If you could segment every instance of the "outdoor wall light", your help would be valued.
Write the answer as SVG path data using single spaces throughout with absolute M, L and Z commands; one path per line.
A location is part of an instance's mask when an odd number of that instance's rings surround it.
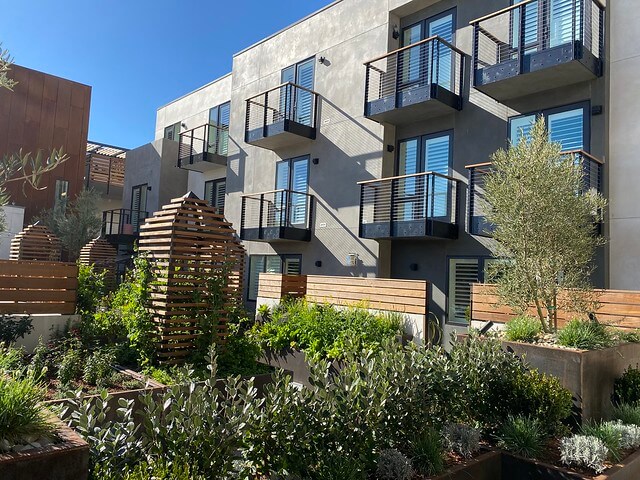
M 319 158 L 314 158 L 313 157 L 312 162 L 314 165 L 318 165 L 319 163 Z
M 419 265 L 416 263 L 411 263 L 409 267 L 411 271 L 418 271 Z
M 187 128 L 187 127 L 186 123 L 182 122 L 181 124 L 182 128 L 188 129 Z
M 152 189 L 153 188 L 149 185 L 147 188 L 148 191 L 151 191 Z
M 388 144 L 386 148 L 387 148 L 387 152 L 391 153 L 394 152 L 395 148 L 395 147 L 396 146 Z
M 319 261 L 315 261 L 315 266 L 319 268 L 322 266 L 322 261 L 318 260 Z
M 400 36 L 400 33 L 397 25 L 394 25 L 393 28 L 392 37 L 397 40 Z
M 325 64 L 327 59 L 325 58 L 327 57 L 322 56 L 321 57 L 320 56 L 318 60 L 319 62 L 319 63 L 324 65 Z

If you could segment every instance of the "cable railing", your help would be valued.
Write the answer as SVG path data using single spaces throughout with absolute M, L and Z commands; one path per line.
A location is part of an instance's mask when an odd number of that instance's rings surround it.
M 229 134 L 228 127 L 209 124 L 205 124 L 179 134 L 178 166 L 182 167 L 202 161 L 207 161 L 207 154 L 211 154 L 226 157 L 228 152 Z
M 461 95 L 464 69 L 464 53 L 442 38 L 434 36 L 394 51 L 365 63 L 366 69 L 366 78 L 365 99 L 367 107 L 367 114 L 372 114 L 370 103 L 390 98 L 396 108 L 402 107 L 405 102 L 404 95 L 425 87 L 428 91 L 425 100 L 433 97 L 432 86 L 438 86 L 456 95 Z
M 377 225 L 382 227 L 382 231 L 390 232 L 389 236 L 393 236 L 394 226 L 404 223 L 434 221 L 444 224 L 457 225 L 459 220 L 458 215 L 458 185 L 460 181 L 452 177 L 435 172 L 426 172 L 416 174 L 359 182 L 361 189 L 361 197 L 360 220 L 361 230 L 368 225 Z
M 126 209 L 116 209 L 112 210 L 103 211 L 102 222 L 102 235 L 137 235 L 141 226 L 149 215 L 146 211 Z
M 468 232 L 474 235 L 491 236 L 494 226 L 485 219 L 490 207 L 485 196 L 486 175 L 492 171 L 492 162 L 486 162 L 467 166 L 469 173 L 469 197 Z M 604 162 L 588 153 L 582 150 L 569 150 L 561 155 L 573 157 L 575 163 L 579 164 L 583 173 L 583 187 L 579 193 L 583 194 L 590 191 L 599 193 L 603 193 L 603 174 Z
M 290 121 L 311 128 L 316 129 L 318 102 L 318 94 L 308 88 L 289 82 L 280 85 L 265 92 L 259 94 L 247 100 L 246 125 L 246 133 L 261 129 L 265 129 L 271 125 L 286 121 Z M 267 136 L 266 130 L 263 136 Z
M 474 29 L 474 52 L 473 59 L 475 71 L 501 66 L 503 76 L 511 76 L 541 68 L 554 66 L 557 62 L 548 57 L 537 55 L 555 49 L 559 50 L 558 58 L 565 60 L 570 52 L 570 59 L 583 58 L 588 54 L 601 63 L 604 53 L 604 8 L 598 0 L 527 0 L 494 13 L 472 21 Z
M 306 230 L 311 230 L 313 211 L 313 196 L 307 193 L 283 189 L 242 196 L 241 232 L 248 229 L 285 228 L 294 228 Z

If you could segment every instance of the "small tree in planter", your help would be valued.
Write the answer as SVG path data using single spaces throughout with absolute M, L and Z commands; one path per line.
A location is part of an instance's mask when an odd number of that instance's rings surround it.
M 585 313 L 594 309 L 596 302 L 590 282 L 593 266 L 592 261 L 596 247 L 604 244 L 604 239 L 596 234 L 594 220 L 598 221 L 606 205 L 606 201 L 598 192 L 584 191 L 583 164 L 571 155 L 563 154 L 560 145 L 549 140 L 544 121 L 541 117 L 533 126 L 528 140 L 513 144 L 506 150 L 499 150 L 492 156 L 493 168 L 486 181 L 486 198 L 491 208 L 486 217 L 494 226 L 492 249 L 495 256 L 506 260 L 493 264 L 490 276 L 496 281 L 501 302 L 523 314 L 532 304 L 545 332 L 557 329 L 557 310 L 562 308 Z

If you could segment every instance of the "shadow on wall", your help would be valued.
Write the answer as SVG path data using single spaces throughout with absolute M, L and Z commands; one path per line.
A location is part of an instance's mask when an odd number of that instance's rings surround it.
M 244 192 L 246 165 L 247 153 L 233 137 L 229 136 L 229 141 L 237 147 L 237 153 L 234 153 L 228 156 L 227 161 L 227 175 L 226 180 L 227 188 L 227 192 Z

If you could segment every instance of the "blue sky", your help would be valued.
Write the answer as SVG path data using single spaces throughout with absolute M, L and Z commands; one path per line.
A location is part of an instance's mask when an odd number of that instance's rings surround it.
M 331 0 L 79 0 L 0 0 L 0 41 L 11 53 L 17 64 L 93 86 L 89 139 L 96 141 L 132 148 L 151 141 L 154 134 L 156 108 L 230 71 L 233 54 L 328 4 Z

